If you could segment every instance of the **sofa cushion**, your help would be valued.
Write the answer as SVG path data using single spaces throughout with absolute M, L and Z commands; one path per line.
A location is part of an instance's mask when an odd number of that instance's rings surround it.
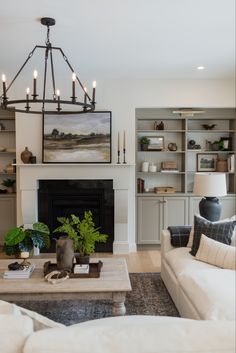
M 31 319 L 20 315 L 8 314 L 0 314 L 0 352 L 5 353 L 19 353 L 23 352 L 23 348 L 27 337 L 33 333 L 33 323 Z
M 195 256 L 199 247 L 201 236 L 201 234 L 205 234 L 208 237 L 229 245 L 231 244 L 231 240 L 235 226 L 236 226 L 236 221 L 228 222 L 221 222 L 217 223 L 211 222 L 201 217 L 199 217 L 195 215 L 194 218 L 194 233 L 193 244 L 190 253 L 194 256 Z
M 31 336 L 27 341 L 25 346 L 24 353 L 107 353 L 161 353 L 166 352 L 170 353 L 213 352 L 222 352 L 233 353 L 235 348 L 234 322 L 217 322 L 199 321 L 177 318 L 138 316 L 127 317 L 110 318 L 87 322 L 85 325 L 81 324 L 61 329 L 53 329 L 40 331 Z
M 11 314 L 16 316 L 17 315 L 23 315 L 28 317 L 32 319 L 34 331 L 35 331 L 47 328 L 64 327 L 64 325 L 60 323 L 54 322 L 56 321 L 51 320 L 46 317 L 35 312 L 16 305 L 15 304 L 0 300 L 0 314 Z
M 178 279 L 182 273 L 196 271 L 208 268 L 215 268 L 215 266 L 198 261 L 189 253 L 189 248 L 185 247 L 181 248 L 177 248 L 173 250 L 168 252 L 165 257 L 168 264 L 175 275 Z
M 197 270 L 183 272 L 178 278 L 180 286 L 187 297 L 191 300 L 192 304 L 197 310 L 201 318 L 207 320 L 235 320 L 235 271 L 220 269 L 213 266 L 213 268 L 209 268 L 209 264 L 200 263 L 208 267 Z M 199 262 L 196 259 L 195 262 Z
M 214 240 L 205 236 L 203 233 L 201 236 L 200 245 L 197 252 L 196 257 L 197 260 L 205 262 L 225 269 L 230 269 L 235 270 L 236 268 L 236 248 L 222 243 Z

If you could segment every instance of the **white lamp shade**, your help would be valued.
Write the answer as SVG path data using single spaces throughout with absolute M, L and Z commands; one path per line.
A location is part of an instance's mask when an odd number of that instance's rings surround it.
M 223 196 L 227 195 L 226 182 L 226 177 L 224 173 L 196 173 L 194 179 L 194 184 L 193 193 L 198 196 L 212 197 L 216 197 Z

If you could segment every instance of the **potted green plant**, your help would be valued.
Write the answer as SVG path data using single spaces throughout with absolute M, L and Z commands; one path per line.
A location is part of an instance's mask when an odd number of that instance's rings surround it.
M 89 263 L 89 257 L 95 250 L 95 244 L 98 242 L 106 242 L 108 235 L 99 232 L 99 228 L 95 228 L 95 225 L 93 220 L 92 211 L 85 211 L 83 220 L 77 216 L 73 214 L 68 217 L 69 218 L 63 217 L 58 217 L 57 220 L 62 225 L 58 227 L 52 232 L 58 232 L 63 233 L 73 240 L 74 244 L 74 250 L 80 253 L 76 256 L 76 261 L 80 263 Z
M 23 225 L 19 227 L 14 227 L 8 231 L 4 238 L 4 245 L 3 249 L 7 255 L 18 255 L 22 252 L 31 252 L 35 246 L 40 249 L 44 248 L 48 248 L 50 245 L 50 239 L 49 235 L 50 233 L 49 229 L 46 224 L 41 222 L 37 222 L 32 225 L 32 229 L 29 228 L 25 229 Z
M 224 144 L 222 140 L 216 140 L 218 141 L 214 141 L 212 144 L 212 150 L 216 151 L 221 150 L 225 149 L 224 148 Z
M 6 186 L 7 193 L 13 193 L 14 191 L 14 187 L 13 189 L 15 182 L 15 181 L 16 180 L 12 179 L 7 178 L 9 179 L 4 179 L 2 182 L 2 184 L 5 188 Z
M 150 139 L 148 137 L 144 136 L 140 139 L 140 142 L 141 150 L 144 151 L 148 150 L 148 146 L 150 142 Z

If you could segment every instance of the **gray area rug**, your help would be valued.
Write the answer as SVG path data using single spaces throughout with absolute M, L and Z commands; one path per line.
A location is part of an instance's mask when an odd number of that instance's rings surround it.
M 179 316 L 179 314 L 161 279 L 160 273 L 136 273 L 130 274 L 130 278 L 132 287 L 132 291 L 126 295 L 126 315 L 144 315 Z M 112 316 L 112 305 L 111 301 L 100 300 L 96 301 L 82 300 L 63 300 L 61 301 L 29 301 L 31 302 L 20 301 L 14 302 L 18 305 L 37 312 L 51 319 L 66 325 L 70 325 L 85 321 Z

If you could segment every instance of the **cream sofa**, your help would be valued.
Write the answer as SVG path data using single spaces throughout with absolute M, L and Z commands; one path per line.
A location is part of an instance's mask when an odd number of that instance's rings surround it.
M 110 318 L 98 320 L 90 321 L 68 327 L 58 324 L 35 313 L 5 302 L 0 302 L 0 353 L 7 353 L 114 353 L 189 353 L 193 352 L 204 353 L 218 353 L 220 352 L 235 353 L 235 329 L 234 322 L 230 321 L 199 321 L 179 318 L 147 316 L 133 316 Z
M 197 261 L 193 256 L 189 254 L 190 248 L 186 247 L 175 248 L 171 245 L 170 238 L 170 234 L 168 230 L 162 230 L 162 236 L 161 251 L 162 255 L 161 276 L 181 316 L 185 318 L 205 320 L 235 320 L 235 298 L 236 294 L 235 289 L 235 271 L 223 269 L 203 262 Z

